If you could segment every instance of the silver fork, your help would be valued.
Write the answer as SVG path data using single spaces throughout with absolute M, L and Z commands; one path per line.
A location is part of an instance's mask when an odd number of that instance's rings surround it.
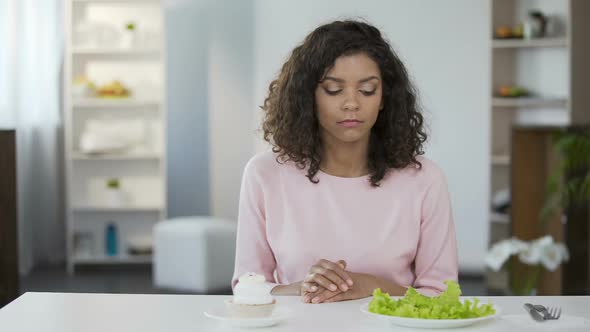
M 552 307 L 546 308 L 545 306 L 541 305 L 534 305 L 533 307 L 541 313 L 543 314 L 545 320 L 556 320 L 560 318 L 561 314 L 562 311 L 560 307 Z

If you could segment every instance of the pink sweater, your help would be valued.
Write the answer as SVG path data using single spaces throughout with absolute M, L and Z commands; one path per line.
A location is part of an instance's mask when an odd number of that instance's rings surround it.
M 413 167 L 390 171 L 377 188 L 371 187 L 367 176 L 352 178 L 336 177 L 320 171 L 316 176 L 320 183 L 312 184 L 305 175 L 307 170 L 300 170 L 291 163 L 278 164 L 272 152 L 264 152 L 253 157 L 245 167 L 240 197 L 235 268 L 232 286 L 236 285 L 238 277 L 247 271 L 264 275 L 269 283 L 288 284 L 303 280 L 310 267 L 320 259 L 335 261 L 342 259 L 347 262 L 347 270 L 379 276 L 406 287 L 413 286 L 426 295 L 435 295 L 446 288 L 443 282 L 449 279 L 457 281 L 458 269 L 456 242 L 450 199 L 444 174 L 436 164 L 422 156 L 418 159 L 422 164 L 421 171 Z

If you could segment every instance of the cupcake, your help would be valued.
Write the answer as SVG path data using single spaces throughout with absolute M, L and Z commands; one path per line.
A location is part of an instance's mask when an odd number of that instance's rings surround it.
M 235 286 L 233 299 L 226 300 L 225 302 L 231 316 L 242 318 L 256 318 L 267 317 L 271 315 L 276 303 L 270 293 L 270 288 L 265 279 L 264 276 L 253 273 L 246 273 L 240 277 L 237 285 Z

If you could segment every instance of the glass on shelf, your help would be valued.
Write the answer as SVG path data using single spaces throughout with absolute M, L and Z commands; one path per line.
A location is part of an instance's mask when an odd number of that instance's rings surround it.
M 81 21 L 74 27 L 72 43 L 75 47 L 86 48 L 93 48 L 116 47 L 119 43 L 120 37 L 120 33 L 116 27 L 108 23 L 91 21 Z
M 78 232 L 74 234 L 74 250 L 76 257 L 81 258 L 89 258 L 93 256 L 94 252 L 94 235 L 90 232 Z

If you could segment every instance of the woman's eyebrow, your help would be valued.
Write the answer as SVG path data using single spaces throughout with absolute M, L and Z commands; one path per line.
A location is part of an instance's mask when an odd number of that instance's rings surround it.
M 340 83 L 344 83 L 345 81 L 344 79 L 338 78 L 331 76 L 326 76 L 322 81 L 330 80 L 333 81 Z M 367 82 L 374 79 L 379 80 L 379 77 L 375 76 L 370 76 L 368 77 L 360 80 L 357 82 L 362 83 Z
M 345 81 L 346 80 L 330 76 L 326 76 L 322 81 L 330 80 L 333 81 L 340 83 L 344 83 Z
M 359 80 L 359 83 L 362 83 L 367 82 L 371 80 L 375 80 L 373 79 L 379 80 L 379 77 L 375 76 L 372 76 Z

